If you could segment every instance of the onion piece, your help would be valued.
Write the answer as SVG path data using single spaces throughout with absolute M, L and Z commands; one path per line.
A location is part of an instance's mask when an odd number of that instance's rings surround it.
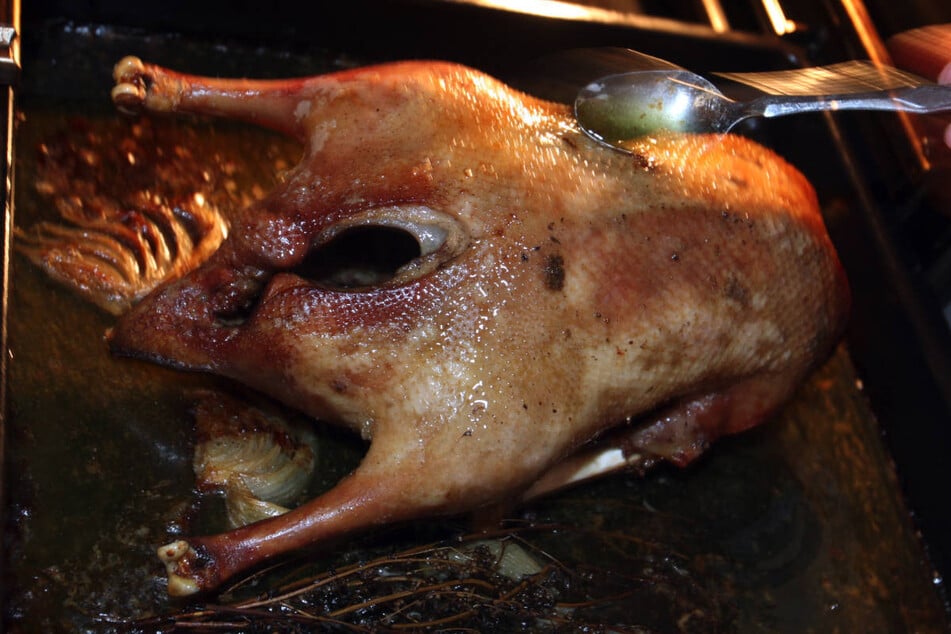
M 193 462 L 197 489 L 204 492 L 220 492 L 224 494 L 229 524 L 235 528 L 286 512 L 300 500 L 310 482 L 316 461 L 315 434 L 303 425 L 295 425 L 272 412 L 267 412 L 216 392 L 204 392 L 195 409 L 196 441 Z

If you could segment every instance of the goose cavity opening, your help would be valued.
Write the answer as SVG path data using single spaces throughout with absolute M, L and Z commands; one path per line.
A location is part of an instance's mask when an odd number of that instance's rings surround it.
M 414 235 L 400 228 L 376 225 L 353 227 L 345 230 L 326 243 L 312 250 L 303 263 L 294 269 L 294 273 L 324 287 L 339 289 L 346 289 L 377 286 L 392 280 L 400 269 L 422 255 L 420 244 Z

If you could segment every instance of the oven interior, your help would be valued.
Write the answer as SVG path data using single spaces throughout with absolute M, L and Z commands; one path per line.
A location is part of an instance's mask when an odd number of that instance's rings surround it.
M 7 108 L 13 124 L 4 265 L 4 473 L 3 623 L 11 631 L 156 630 L 228 624 L 308 631 L 302 613 L 335 614 L 321 625 L 356 631 L 397 624 L 411 610 L 377 594 L 337 605 L 353 587 L 342 583 L 333 598 L 315 594 L 245 610 L 222 608 L 362 561 L 397 566 L 394 554 L 430 543 L 453 544 L 468 540 L 465 519 L 402 526 L 303 555 L 199 605 L 166 599 L 154 547 L 176 534 L 217 527 L 216 500 L 195 498 L 190 472 L 190 396 L 196 388 L 236 389 L 212 379 L 109 358 L 101 340 L 112 319 L 53 284 L 11 249 L 12 228 L 54 216 L 53 203 L 37 184 L 56 165 L 55 144 L 108 161 L 135 123 L 117 116 L 108 100 L 112 64 L 127 53 L 195 73 L 258 77 L 302 75 L 392 59 L 437 58 L 468 63 L 541 97 L 564 99 L 609 63 L 589 49 L 633 48 L 699 72 L 768 70 L 870 57 L 883 37 L 918 25 L 951 21 L 951 10 L 940 3 L 906 2 L 899 13 L 887 2 L 628 1 L 602 2 L 353 1 L 329 6 L 274 0 L 265 7 L 244 2 L 162 3 L 24 1 L 19 22 L 21 71 Z M 531 599 L 512 593 L 461 601 L 420 601 L 413 622 L 451 626 L 610 627 L 622 631 L 946 631 L 949 626 L 944 576 L 951 570 L 951 513 L 943 487 L 951 478 L 951 235 L 951 153 L 926 134 L 948 120 L 877 113 L 840 113 L 749 123 L 740 131 L 778 151 L 807 175 L 818 191 L 827 224 L 849 274 L 854 308 L 846 340 L 774 422 L 723 442 L 695 466 L 613 478 L 572 490 L 529 506 L 505 526 L 524 548 L 557 562 Z M 231 166 L 240 188 L 265 190 L 274 183 L 276 161 L 293 159 L 294 147 L 269 134 L 217 122 L 146 120 L 140 142 L 158 154 L 187 146 L 196 165 Z M 324 427 L 315 492 L 329 487 L 360 460 L 360 443 Z M 133 186 L 102 173 L 90 175 L 98 189 Z

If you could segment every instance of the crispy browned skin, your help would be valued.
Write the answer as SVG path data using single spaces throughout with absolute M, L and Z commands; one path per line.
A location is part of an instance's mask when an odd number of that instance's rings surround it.
M 816 363 L 826 357 L 841 331 L 848 306 L 846 283 L 818 212 L 814 192 L 801 174 L 761 146 L 735 136 L 676 136 L 646 140 L 628 155 L 597 145 L 579 131 L 566 107 L 529 98 L 472 69 L 441 63 L 400 63 L 299 80 L 264 82 L 187 77 L 128 59 L 117 65 L 116 101 L 124 107 L 232 116 L 281 130 L 304 142 L 304 159 L 271 195 L 235 218 L 231 236 L 204 266 L 147 298 L 119 322 L 110 339 L 115 352 L 230 376 L 318 417 L 361 432 L 372 443 L 360 467 L 330 491 L 286 515 L 218 536 L 191 539 L 166 547 L 171 592 L 201 591 L 275 554 L 372 525 L 440 513 L 457 513 L 547 490 L 570 480 L 574 470 L 599 454 L 581 445 L 634 416 L 652 413 L 611 440 L 629 463 L 663 458 L 685 465 L 718 436 L 754 426 L 777 409 Z M 393 224 L 421 236 L 439 229 L 448 237 L 389 283 L 349 290 L 324 288 L 293 272 L 309 254 L 347 226 Z

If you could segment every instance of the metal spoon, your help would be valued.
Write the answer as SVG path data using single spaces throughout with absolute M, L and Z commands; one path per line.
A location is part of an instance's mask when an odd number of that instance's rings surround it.
M 894 69 L 877 67 L 865 62 L 849 62 L 832 66 L 770 73 L 731 73 L 723 76 L 770 93 L 749 101 L 732 101 L 706 79 L 689 71 L 679 70 L 637 71 L 607 76 L 590 83 L 579 92 L 575 102 L 575 113 L 581 127 L 596 140 L 622 150 L 626 141 L 663 130 L 690 132 L 727 132 L 739 122 L 752 117 L 773 117 L 824 110 L 900 110 L 918 113 L 928 113 L 951 109 L 951 87 L 935 85 L 923 79 Z

